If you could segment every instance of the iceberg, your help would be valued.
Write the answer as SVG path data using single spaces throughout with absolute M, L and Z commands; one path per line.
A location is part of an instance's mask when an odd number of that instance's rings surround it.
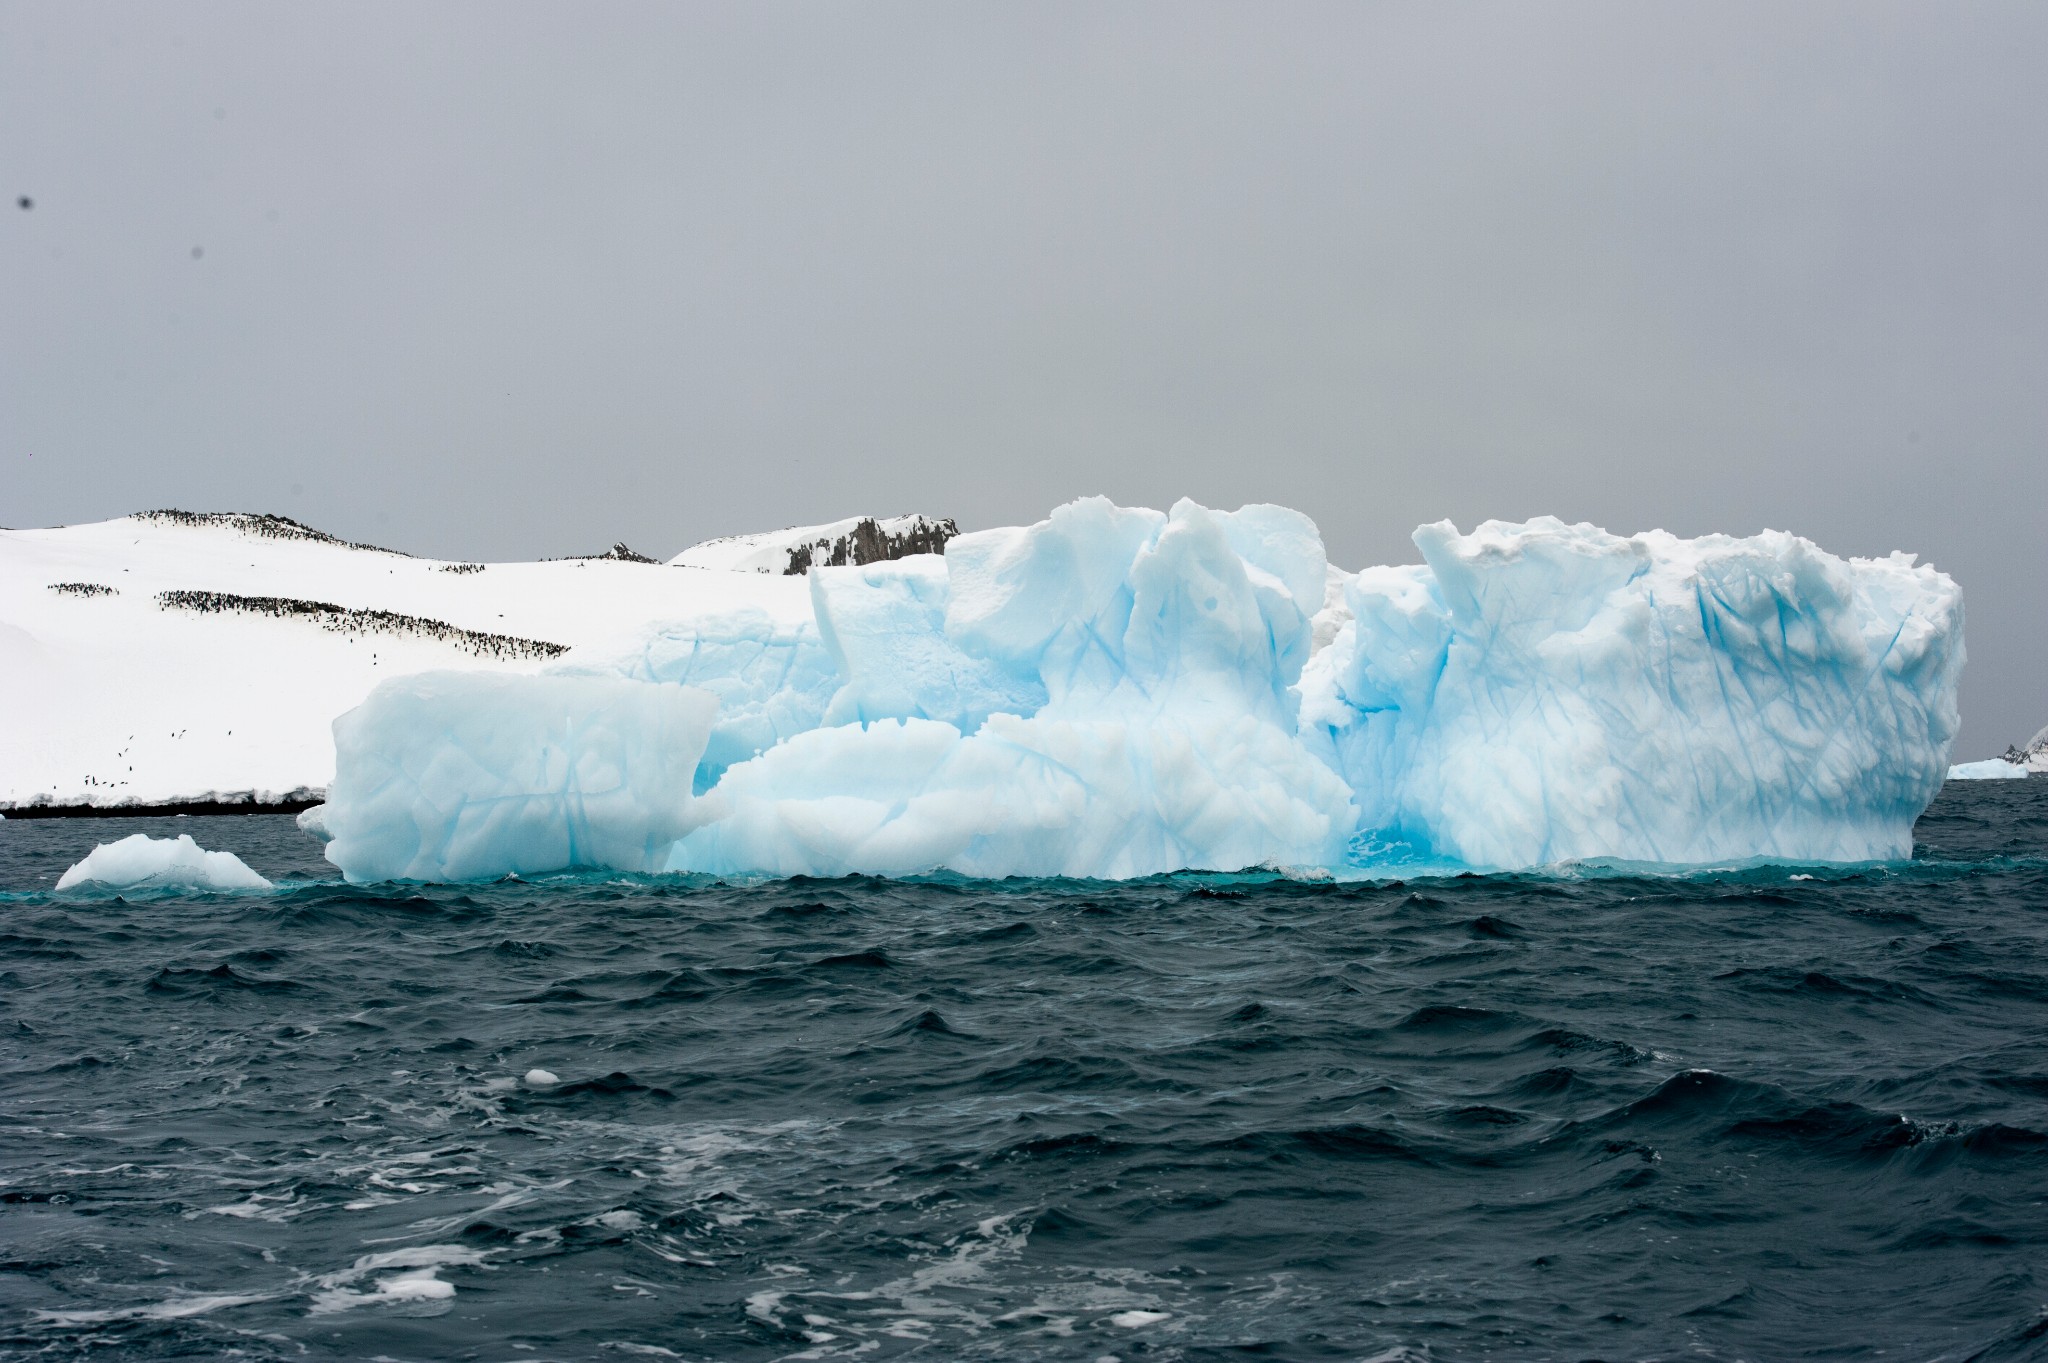
M 1446 521 L 1415 532 L 1422 567 L 1367 570 L 1346 586 L 1352 620 L 1317 658 L 1302 681 L 1304 722 L 1360 798 L 1359 846 L 1480 869 L 1514 868 L 1603 858 L 1679 865 L 1733 860 L 1862 861 L 1909 856 L 1912 824 L 1941 785 L 1959 719 L 1955 693 L 1963 660 L 1961 594 L 1951 580 L 1905 555 L 1845 562 L 1788 533 L 1683 540 L 1658 531 L 1627 538 L 1546 517 L 1518 525 L 1491 521 L 1464 536 Z
M 821 722 L 834 726 L 885 719 L 934 718 L 971 734 L 993 713 L 1029 714 L 1045 705 L 1046 687 L 1034 676 L 1008 670 L 955 644 L 944 635 L 944 618 L 950 599 L 951 579 L 946 561 L 932 555 L 860 568 L 815 570 L 809 575 L 813 607 L 835 685 Z
M 316 804 L 299 812 L 295 819 L 296 826 L 302 831 L 316 838 L 324 844 L 330 839 L 330 833 L 325 821 L 326 809 L 325 804 Z
M 659 870 L 670 846 L 693 827 L 693 778 L 711 733 L 717 698 L 700 688 L 600 676 L 534 676 L 454 671 L 424 673 L 383 682 L 360 706 L 335 720 L 336 776 L 319 820 L 327 832 L 326 857 L 351 881 L 461 881 L 582 869 Z
M 820 726 L 841 685 L 841 675 L 814 621 L 786 622 L 752 606 L 683 621 L 655 623 L 617 639 L 582 650 L 550 671 L 556 675 L 613 677 L 698 688 L 717 698 L 717 715 L 692 784 L 697 794 L 715 784 L 729 765 L 755 756 L 792 736 Z
M 2001 757 L 1953 765 L 1948 769 L 1947 780 L 1985 780 L 2026 779 L 2030 774 L 2027 766 L 2015 763 Z
M 939 553 L 809 569 L 810 621 L 740 611 L 649 625 L 609 646 L 579 648 L 534 676 L 439 673 L 389 683 L 336 724 L 337 772 L 326 812 L 330 857 L 351 879 L 462 879 L 576 867 L 766 875 L 874 873 L 1112 877 L 1277 865 L 1369 874 L 1409 868 L 1492 870 L 1597 859 L 1676 864 L 1737 860 L 1856 861 L 1908 856 L 1913 822 L 1947 775 L 1963 652 L 1961 595 L 1952 580 L 1904 555 L 1844 561 L 1793 535 L 1621 537 L 1552 519 L 1417 530 L 1420 564 L 1344 574 L 1330 567 L 1315 523 L 1284 507 L 1129 509 L 1093 497 L 1061 507 L 1038 524 L 957 535 Z
M 203 850 L 190 835 L 161 839 L 138 833 L 111 843 L 99 844 L 83 859 L 66 870 L 55 885 L 60 891 L 88 885 L 119 889 L 178 888 L 221 890 L 259 890 L 271 888 L 271 882 L 251 869 L 231 852 Z
M 890 675 L 900 703 L 894 716 L 818 728 L 731 770 L 709 797 L 706 822 L 677 845 L 667 869 L 713 873 L 1046 875 L 1129 877 L 1187 868 L 1232 870 L 1264 862 L 1321 865 L 1340 855 L 1350 824 L 1350 790 L 1295 734 L 1291 687 L 1307 657 L 1308 607 L 1320 607 L 1324 565 L 1320 537 L 1307 517 L 1275 507 L 1220 514 L 1183 501 L 1171 513 L 1125 510 L 1098 499 L 1065 506 L 1037 526 L 961 536 L 948 546 L 943 583 L 926 567 L 868 566 L 865 583 L 924 574 L 925 610 L 875 608 L 859 629 L 851 612 L 830 617 L 841 654 L 907 661 Z M 814 592 L 830 607 L 836 597 L 831 570 L 813 570 Z M 984 699 L 1006 692 L 1013 709 L 962 705 L 963 691 Z

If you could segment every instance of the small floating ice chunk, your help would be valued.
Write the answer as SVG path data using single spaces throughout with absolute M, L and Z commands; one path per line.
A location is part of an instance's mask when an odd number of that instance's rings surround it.
M 271 882 L 249 868 L 233 853 L 201 849 L 189 834 L 172 839 L 156 839 L 141 833 L 97 846 L 85 858 L 65 871 L 55 887 L 60 890 L 91 884 L 115 888 L 190 888 L 226 890 L 271 888 Z
M 1133 1329 L 1141 1328 L 1159 1323 L 1169 1318 L 1169 1312 L 1139 1309 L 1132 1309 L 1113 1314 L 1108 1318 L 1111 1324 L 1119 1327 Z
M 524 1075 L 524 1081 L 527 1085 L 537 1087 L 557 1085 L 560 1081 L 559 1076 L 548 1070 L 540 1068 L 532 1068 Z
M 317 838 L 324 843 L 331 840 L 331 835 L 326 822 L 326 804 L 316 804 L 302 811 L 296 816 L 295 824 L 303 831 Z

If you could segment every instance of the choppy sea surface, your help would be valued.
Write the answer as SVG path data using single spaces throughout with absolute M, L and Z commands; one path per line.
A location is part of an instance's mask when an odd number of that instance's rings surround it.
M 1952 783 L 1923 820 L 1913 862 L 1853 868 L 1755 867 L 1663 876 L 1608 870 L 1345 885 L 1195 874 L 1130 883 L 798 880 L 753 884 L 591 877 L 465 887 L 343 886 L 288 817 L 0 822 L 0 1353 L 46 1358 L 735 1359 L 2024 1359 L 2048 1352 L 2048 781 Z M 53 894 L 54 878 L 95 843 L 137 831 L 188 832 L 280 881 L 270 893 Z

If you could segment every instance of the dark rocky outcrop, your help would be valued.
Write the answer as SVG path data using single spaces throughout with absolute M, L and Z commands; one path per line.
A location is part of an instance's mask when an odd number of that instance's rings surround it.
M 2011 745 L 2003 756 L 2004 760 L 2015 765 L 2025 765 L 2032 759 L 2038 758 L 2048 755 L 2048 727 L 2044 727 L 2034 735 L 2025 746 Z
M 657 564 L 659 560 L 630 549 L 625 543 L 616 543 L 606 552 L 594 555 L 576 556 L 596 560 L 609 560 L 647 564 Z
M 944 554 L 946 543 L 960 532 L 951 518 L 936 521 L 918 517 L 902 532 L 885 531 L 873 517 L 860 520 L 849 534 L 791 547 L 784 575 L 804 575 L 814 567 L 861 565 L 879 561 L 894 560 L 916 554 Z

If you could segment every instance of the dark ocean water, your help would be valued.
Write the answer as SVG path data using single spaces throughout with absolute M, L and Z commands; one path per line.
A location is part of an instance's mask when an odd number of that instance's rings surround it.
M 2048 1352 L 2048 781 L 1952 784 L 1922 823 L 1915 862 L 1854 870 L 1774 867 L 1670 877 L 1595 873 L 1342 885 L 1194 875 L 1134 883 L 791 881 L 754 885 L 592 878 L 460 888 L 343 887 L 288 818 L 4 822 L 0 844 L 0 1353 L 49 1358 L 734 1359 L 2025 1359 Z M 288 883 L 271 895 L 52 896 L 53 878 L 92 845 L 140 829 L 187 832 Z

